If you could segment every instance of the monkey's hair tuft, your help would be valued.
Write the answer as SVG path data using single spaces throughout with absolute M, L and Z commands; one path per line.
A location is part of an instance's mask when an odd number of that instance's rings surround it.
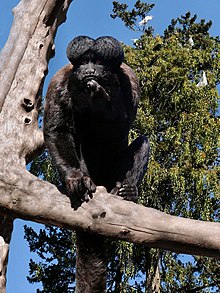
M 69 44 L 67 48 L 67 56 L 71 63 L 75 64 L 80 57 L 84 54 L 89 51 L 106 63 L 108 63 L 113 66 L 114 65 L 118 66 L 123 62 L 124 56 L 123 48 L 118 40 L 110 36 L 104 36 L 100 37 L 95 40 L 89 37 L 85 36 L 78 36 L 73 39 Z
M 120 65 L 123 62 L 124 56 L 123 48 L 118 40 L 112 37 L 108 36 L 104 36 L 96 39 L 94 46 L 90 49 L 95 52 L 97 56 L 101 58 L 103 61 L 107 62 L 111 62 L 116 65 Z
M 85 53 L 93 46 L 95 41 L 91 38 L 87 36 L 80 36 L 76 37 L 68 44 L 66 52 L 68 58 L 71 63 L 74 64 L 76 63 L 77 59 Z

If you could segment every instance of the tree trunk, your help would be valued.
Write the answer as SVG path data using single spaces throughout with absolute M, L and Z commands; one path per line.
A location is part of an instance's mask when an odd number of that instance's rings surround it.
M 5 292 L 6 284 L 6 274 L 8 258 L 9 249 L 9 245 L 13 228 L 13 219 L 5 215 L 0 215 L 0 262 L 0 292 L 3 293 Z
M 160 256 L 160 250 L 157 249 L 157 250 L 152 251 L 151 249 L 147 248 L 145 250 L 145 258 L 146 266 L 145 264 L 146 275 L 146 279 L 145 292 L 148 293 L 160 293 L 160 272 L 159 268 Z
M 159 262 L 156 267 L 156 272 L 155 270 L 154 277 L 152 283 L 152 293 L 160 293 L 160 277 Z
M 47 72 L 47 65 L 49 60 L 54 54 L 54 47 L 53 40 L 55 36 L 57 28 L 65 19 L 67 10 L 72 0 L 55 1 L 53 0 L 43 0 L 39 1 L 31 0 L 22 0 L 17 7 L 13 10 L 14 16 L 14 20 L 8 40 L 5 46 L 0 53 L 0 83 L 1 87 L 0 96 L 0 120 L 1 126 L 0 139 L 1 167 L 0 171 L 1 179 L 8 178 L 10 182 L 9 190 L 13 198 L 17 196 L 13 191 L 13 185 L 19 178 L 19 172 L 25 172 L 26 159 L 28 162 L 39 152 L 43 150 L 44 145 L 42 132 L 38 128 L 38 121 L 37 121 L 39 102 L 44 79 Z M 0 226 L 0 263 L 1 267 L 0 272 L 0 291 L 5 293 L 7 259 L 13 224 L 13 219 L 9 216 L 5 214 L 0 216 L 1 221 Z

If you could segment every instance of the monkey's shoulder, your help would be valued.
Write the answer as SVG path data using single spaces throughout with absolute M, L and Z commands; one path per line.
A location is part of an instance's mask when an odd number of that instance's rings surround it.
M 131 95 L 130 96 L 134 105 L 138 105 L 137 104 L 140 98 L 140 86 L 139 81 L 134 71 L 131 67 L 124 63 L 122 63 L 120 67 L 121 75 L 121 84 L 124 85 L 124 90 L 127 91 L 131 91 Z
M 73 65 L 69 64 L 67 64 L 58 71 L 52 78 L 49 84 L 46 96 L 46 102 L 51 102 L 54 100 L 59 104 L 70 98 L 69 96 L 68 83 L 70 79 L 72 73 Z

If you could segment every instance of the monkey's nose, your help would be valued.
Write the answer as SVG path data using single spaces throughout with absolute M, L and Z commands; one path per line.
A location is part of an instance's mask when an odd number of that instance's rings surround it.
M 86 75 L 91 75 L 95 73 L 95 69 L 91 67 L 89 69 L 88 67 L 85 71 Z
M 88 75 L 93 75 L 95 73 L 95 69 L 92 62 L 89 62 L 87 65 L 87 67 L 85 71 L 85 74 Z

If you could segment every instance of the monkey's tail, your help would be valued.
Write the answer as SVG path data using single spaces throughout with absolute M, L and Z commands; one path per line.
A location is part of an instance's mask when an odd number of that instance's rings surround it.
M 77 252 L 76 261 L 76 293 L 102 293 L 106 292 L 106 266 L 107 262 L 106 258 L 105 241 L 104 237 L 83 232 L 76 232 L 77 240 L 76 244 L 77 246 L 76 254 Z

